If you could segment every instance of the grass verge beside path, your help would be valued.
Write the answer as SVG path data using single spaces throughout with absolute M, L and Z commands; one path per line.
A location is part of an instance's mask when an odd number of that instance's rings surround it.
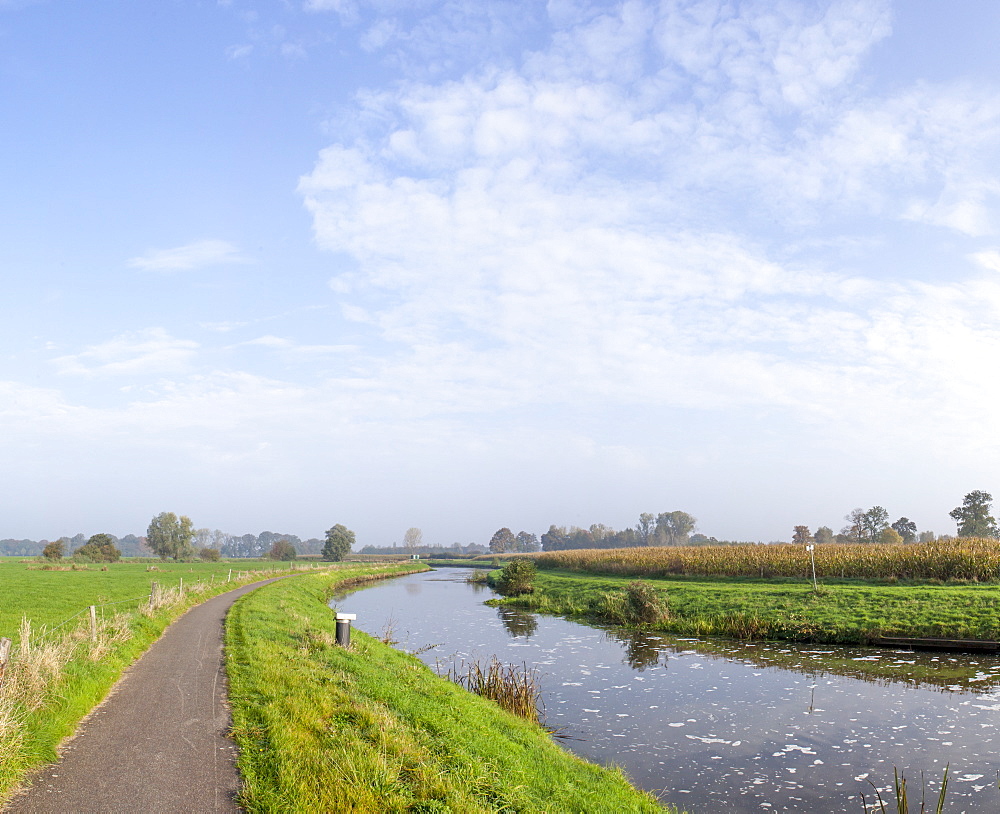
M 58 743 L 74 732 L 81 719 L 103 699 L 128 666 L 138 659 L 175 619 L 194 604 L 247 583 L 296 571 L 271 563 L 217 563 L 210 574 L 204 566 L 181 564 L 157 566 L 157 571 L 147 573 L 145 564 L 115 562 L 105 571 L 50 571 L 28 570 L 34 563 L 5 562 L 0 567 L 0 609 L 1 635 L 14 639 L 9 663 L 0 681 L 0 804 L 6 801 L 31 770 L 56 759 Z M 105 605 L 97 611 L 95 637 L 91 630 L 89 613 L 76 614 L 90 604 Z M 149 580 L 159 581 L 156 608 L 149 607 Z M 66 620 L 68 614 L 74 616 L 55 630 L 39 621 Z M 233 582 L 226 582 L 230 565 L 233 569 Z M 183 577 L 184 592 L 177 588 Z
M 806 580 L 784 580 L 664 578 L 644 580 L 668 596 L 670 617 L 653 629 L 678 635 L 723 636 L 750 639 L 773 639 L 825 643 L 866 644 L 880 636 L 934 637 L 1000 640 L 1000 589 L 996 584 L 886 585 L 846 581 L 829 581 L 816 592 Z M 505 599 L 497 602 L 534 611 L 601 620 L 609 593 L 622 592 L 632 577 L 588 576 L 570 572 L 538 571 L 533 594 Z
M 652 797 L 631 787 L 622 773 L 589 764 L 558 747 L 543 729 L 511 715 L 438 676 L 418 660 L 355 630 L 350 650 L 335 646 L 335 619 L 325 602 L 341 581 L 356 576 L 349 569 L 335 575 L 312 575 L 267 586 L 238 601 L 229 614 L 226 633 L 227 661 L 235 737 L 240 747 L 239 766 L 245 785 L 242 803 L 251 812 L 448 811 L 476 812 L 589 811 L 642 812 L 663 810 Z M 399 573 L 414 569 L 404 564 Z

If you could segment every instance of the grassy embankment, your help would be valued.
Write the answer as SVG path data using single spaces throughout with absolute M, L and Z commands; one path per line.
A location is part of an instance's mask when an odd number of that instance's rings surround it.
M 349 651 L 335 645 L 335 622 L 325 603 L 339 581 L 353 576 L 349 570 L 331 579 L 329 575 L 314 575 L 270 585 L 238 601 L 227 621 L 227 655 L 235 738 L 240 746 L 240 768 L 245 784 L 243 805 L 254 812 L 441 811 L 485 812 L 506 811 L 662 811 L 653 798 L 632 788 L 620 772 L 591 765 L 557 747 L 543 729 L 508 713 L 436 675 L 418 660 L 355 630 Z
M 54 759 L 59 742 L 74 731 L 79 721 L 104 697 L 126 667 L 139 657 L 170 623 L 192 605 L 237 586 L 289 571 L 287 565 L 258 561 L 207 563 L 156 563 L 152 572 L 148 563 L 123 562 L 77 570 L 42 570 L 38 561 L 0 560 L 0 637 L 13 639 L 9 663 L 0 682 L 0 801 L 4 801 L 29 770 Z M 87 607 L 96 605 L 96 637 L 92 635 Z M 150 586 L 154 580 L 160 586 L 155 607 L 150 607 Z
M 1000 594 L 995 583 L 1000 572 L 1000 552 L 982 540 L 924 546 L 817 546 L 817 576 L 824 581 L 816 592 L 813 588 L 808 553 L 791 546 L 751 546 L 673 549 L 636 549 L 551 552 L 534 558 L 540 570 L 533 594 L 507 599 L 502 602 L 535 611 L 611 621 L 606 610 L 617 606 L 610 599 L 636 577 L 648 581 L 666 597 L 669 615 L 654 626 L 656 630 L 683 635 L 865 644 L 881 636 L 968 638 L 994 640 L 1000 638 Z

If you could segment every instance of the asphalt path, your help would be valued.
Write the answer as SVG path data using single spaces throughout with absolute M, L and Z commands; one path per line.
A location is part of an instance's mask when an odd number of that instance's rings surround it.
M 223 624 L 228 610 L 238 597 L 274 579 L 248 585 L 212 598 L 186 611 L 123 676 L 102 704 L 85 719 L 75 735 L 63 745 L 60 760 L 31 775 L 29 788 L 11 800 L 4 810 L 8 814 L 84 813 L 89 814 L 120 814 L 136 812 L 240 812 L 235 799 L 240 787 L 236 764 L 236 745 L 227 734 L 231 724 L 223 657 Z

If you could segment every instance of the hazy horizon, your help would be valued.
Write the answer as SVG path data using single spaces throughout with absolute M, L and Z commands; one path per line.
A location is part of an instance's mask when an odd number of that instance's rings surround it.
M 969 2 L 654 2 L 313 0 L 79 4 L 58 0 L 0 0 L 3 179 L 0 243 L 5 294 L 0 319 L 0 448 L 6 506 L 0 537 L 50 539 L 81 533 L 141 534 L 160 511 L 189 515 L 197 527 L 291 533 L 307 540 L 340 522 L 357 532 L 357 547 L 390 545 L 415 525 L 429 542 L 485 543 L 500 526 L 540 533 L 552 525 L 632 527 L 641 512 L 688 511 L 704 534 L 730 540 L 789 540 L 794 525 L 843 527 L 849 511 L 879 505 L 941 535 L 956 530 L 947 513 L 976 488 L 1000 495 L 996 360 L 1000 355 L 1000 55 L 995 47 L 1000 6 Z

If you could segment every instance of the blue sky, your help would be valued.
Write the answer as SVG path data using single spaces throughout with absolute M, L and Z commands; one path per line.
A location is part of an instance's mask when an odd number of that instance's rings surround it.
M 276 3 L 0 0 L 0 270 L 0 418 L 5 538 L 140 532 L 159 511 L 189 514 L 197 526 L 318 536 L 338 521 L 357 531 L 359 544 L 390 544 L 417 525 L 428 542 L 485 542 L 500 525 L 542 533 L 551 524 L 631 526 L 641 512 L 688 510 L 704 533 L 726 539 L 787 540 L 794 524 L 840 528 L 851 508 L 878 505 L 939 533 L 955 530 L 947 514 L 973 488 L 1000 494 L 997 366 L 1000 338 L 1000 6 L 977 2 L 473 2 L 318 0 Z

